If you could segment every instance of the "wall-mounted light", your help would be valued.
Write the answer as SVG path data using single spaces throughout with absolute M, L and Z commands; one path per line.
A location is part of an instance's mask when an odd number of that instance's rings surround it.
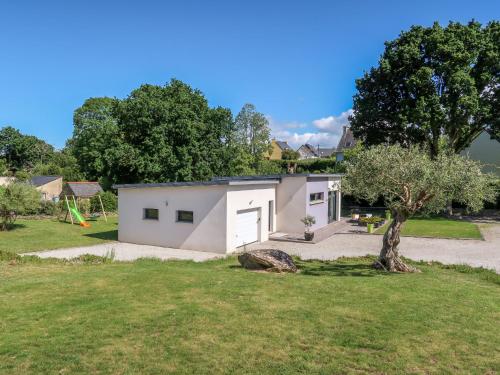
M 165 206 L 168 206 L 168 201 L 165 201 Z

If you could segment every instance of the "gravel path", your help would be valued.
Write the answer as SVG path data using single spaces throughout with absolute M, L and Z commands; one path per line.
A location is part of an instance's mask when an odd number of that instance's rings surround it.
M 485 240 L 465 240 L 401 237 L 400 254 L 413 260 L 436 261 L 446 264 L 466 264 L 471 266 L 492 269 L 500 274 L 500 224 L 482 224 L 481 231 Z M 369 255 L 378 255 L 381 245 L 382 237 L 378 235 L 339 233 L 316 244 L 310 244 L 276 241 L 269 241 L 248 246 L 249 249 L 276 248 L 301 257 L 307 259 L 333 260 L 343 256 L 352 257 Z M 164 260 L 172 259 L 191 260 L 198 262 L 223 257 L 223 254 L 160 247 L 117 242 L 111 242 L 93 246 L 71 248 L 29 253 L 23 255 L 35 255 L 45 258 L 52 257 L 70 259 L 86 253 L 103 256 L 114 250 L 115 260 L 130 261 L 146 257 L 154 257 Z
M 178 259 L 181 260 L 191 260 L 198 262 L 223 257 L 223 254 L 168 248 L 119 242 L 110 242 L 97 245 L 84 247 L 79 247 L 60 249 L 38 252 L 26 253 L 21 255 L 35 255 L 44 258 L 48 258 L 71 259 L 83 254 L 91 254 L 101 256 L 105 256 L 114 252 L 114 259 L 121 261 L 132 261 L 141 258 L 158 258 L 162 260 Z
M 482 267 L 494 270 L 500 274 L 500 225 L 496 224 L 480 225 L 484 240 L 466 240 L 446 239 L 402 237 L 399 248 L 402 255 L 413 260 L 436 261 L 446 264 L 464 264 L 476 267 Z M 343 256 L 352 257 L 368 255 L 378 255 L 381 247 L 382 236 L 378 235 L 356 234 L 350 234 L 338 233 L 316 244 L 310 244 L 276 241 L 270 241 L 249 246 L 248 249 L 276 248 L 305 259 L 333 260 Z

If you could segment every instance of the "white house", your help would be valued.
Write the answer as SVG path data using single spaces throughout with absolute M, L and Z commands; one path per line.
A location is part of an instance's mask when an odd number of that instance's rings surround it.
M 222 253 L 229 253 L 246 244 L 268 240 L 270 232 L 300 233 L 304 231 L 304 227 L 300 220 L 307 215 L 313 215 L 317 221 L 311 230 L 316 230 L 340 218 L 340 175 L 330 174 L 295 174 L 289 175 L 227 177 L 216 178 L 211 181 L 201 182 L 184 182 L 114 185 L 118 191 L 119 221 L 119 240 L 125 242 Z

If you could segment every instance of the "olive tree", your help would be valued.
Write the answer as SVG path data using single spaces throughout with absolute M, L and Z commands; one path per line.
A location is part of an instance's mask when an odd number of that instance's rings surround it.
M 383 238 L 383 243 L 379 258 L 375 265 L 390 271 L 408 272 L 415 271 L 413 267 L 406 265 L 401 259 L 398 252 L 398 246 L 400 242 L 400 232 L 405 221 L 417 212 L 437 213 L 444 210 L 448 201 L 452 199 L 466 206 L 469 211 L 476 212 L 482 208 L 485 201 L 493 201 L 496 193 L 491 182 L 491 176 L 481 172 L 481 165 L 477 162 L 453 153 L 442 154 L 432 159 L 428 153 L 418 148 L 403 148 L 397 145 L 388 146 L 380 145 L 363 151 L 352 161 L 347 163 L 345 178 L 343 182 L 343 190 L 357 198 L 373 202 L 382 196 L 394 216 Z
M 10 229 L 15 221 L 17 216 L 23 214 L 28 211 L 35 209 L 40 205 L 40 193 L 31 185 L 24 183 L 15 182 L 5 186 L 0 186 L 0 231 L 4 231 Z

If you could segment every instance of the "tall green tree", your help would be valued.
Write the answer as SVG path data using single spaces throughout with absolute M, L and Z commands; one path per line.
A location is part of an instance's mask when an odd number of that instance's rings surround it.
M 347 162 L 347 171 L 343 180 L 343 190 L 357 198 L 373 203 L 382 195 L 387 206 L 392 210 L 394 218 L 383 238 L 383 242 L 377 265 L 391 271 L 409 272 L 415 270 L 403 262 L 399 255 L 400 232 L 406 220 L 418 212 L 436 213 L 442 211 L 450 200 L 458 201 L 472 211 L 481 210 L 485 201 L 494 202 L 496 195 L 491 176 L 481 173 L 481 164 L 453 153 L 443 153 L 432 159 L 428 152 L 424 152 L 418 147 L 403 148 L 396 145 L 390 146 L 380 145 L 360 152 L 355 159 Z
M 236 138 L 241 147 L 252 156 L 256 166 L 261 161 L 265 153 L 269 153 L 272 148 L 271 144 L 269 123 L 265 116 L 261 113 L 257 112 L 255 106 L 251 104 L 245 104 L 236 117 L 235 121 L 236 127 Z
M 90 180 L 109 179 L 112 173 L 107 155 L 110 149 L 120 143 L 120 134 L 116 119 L 115 112 L 119 100 L 112 98 L 102 97 L 100 98 L 90 98 L 86 100 L 82 106 L 75 110 L 73 118 L 74 129 L 72 138 L 68 141 L 67 148 L 73 155 L 86 178 Z
M 151 85 L 143 85 L 130 93 L 128 97 L 122 100 L 106 98 L 91 98 L 75 111 L 74 122 L 74 134 L 68 145 L 88 179 L 99 179 L 106 188 L 117 182 L 152 182 L 206 180 L 215 175 L 230 174 L 237 168 L 232 161 L 239 156 L 235 137 L 235 125 L 230 110 L 221 107 L 211 108 L 202 93 L 177 80 L 173 80 L 165 86 Z
M 468 147 L 475 138 L 484 131 L 500 141 L 500 22 L 494 21 L 483 27 L 480 23 L 472 21 L 466 25 L 452 22 L 445 28 L 436 23 L 431 27 L 414 26 L 408 31 L 402 32 L 398 38 L 385 44 L 385 50 L 377 66 L 356 81 L 357 93 L 354 97 L 353 115 L 350 120 L 354 135 L 364 141 L 367 146 L 383 143 L 397 143 L 405 146 L 426 144 L 433 158 L 439 155 L 444 147 L 458 153 Z
M 54 148 L 44 141 L 34 136 L 22 134 L 20 131 L 10 126 L 0 129 L 0 158 L 5 159 L 9 168 L 22 169 L 31 169 L 37 163 L 49 162 L 54 152 Z
M 70 151 L 66 148 L 62 150 L 54 152 L 49 162 L 47 163 L 41 163 L 35 164 L 30 174 L 33 175 L 55 175 L 62 176 L 64 181 L 79 181 L 85 179 L 83 172 L 80 169 L 76 159 Z

